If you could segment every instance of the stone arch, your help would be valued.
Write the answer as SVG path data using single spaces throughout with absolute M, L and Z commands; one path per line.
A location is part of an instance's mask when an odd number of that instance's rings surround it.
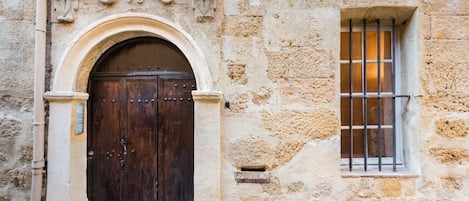
M 151 15 L 138 13 L 126 13 L 113 15 L 100 19 L 83 30 L 67 46 L 61 58 L 53 75 L 51 91 L 45 93 L 45 98 L 50 102 L 49 116 L 47 184 L 47 200 L 86 200 L 86 128 L 84 133 L 78 134 L 74 132 L 76 126 L 80 126 L 77 120 L 79 111 L 76 110 L 78 104 L 86 105 L 87 95 L 87 85 L 90 73 L 97 59 L 108 49 L 117 43 L 134 37 L 145 36 L 157 37 L 169 41 L 178 47 L 186 57 L 190 64 L 194 73 L 197 84 L 197 90 L 192 92 L 194 101 L 194 200 L 220 200 L 220 110 L 221 92 L 214 90 L 208 65 L 202 52 L 194 40 L 183 30 L 173 23 L 163 18 Z M 84 110 L 84 122 L 86 122 L 86 110 Z
M 202 52 L 194 40 L 183 30 L 171 22 L 163 18 L 151 15 L 133 13 L 131 14 L 119 14 L 110 16 L 102 19 L 92 24 L 79 33 L 77 37 L 69 43 L 72 44 L 67 47 L 63 56 L 59 63 L 58 68 L 55 72 L 52 87 L 54 91 L 78 91 L 82 92 L 86 91 L 86 83 L 90 72 L 94 64 L 101 54 L 115 44 L 124 40 L 140 36 L 152 36 L 167 40 L 176 45 L 184 54 L 190 63 L 196 78 L 198 87 L 198 91 L 214 91 L 212 81 L 206 60 Z

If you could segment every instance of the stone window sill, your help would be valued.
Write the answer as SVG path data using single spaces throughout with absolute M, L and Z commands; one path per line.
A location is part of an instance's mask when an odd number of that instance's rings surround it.
M 404 167 L 402 166 L 398 166 L 396 172 L 392 172 L 392 167 L 388 166 L 383 166 L 382 171 L 378 171 L 377 167 L 370 167 L 369 166 L 368 171 L 364 172 L 363 167 L 357 167 L 355 168 L 351 171 L 348 170 L 348 167 L 341 167 L 341 174 L 342 178 L 367 178 L 365 177 L 374 178 L 418 178 L 420 174 L 416 174 L 415 172 L 410 171 Z

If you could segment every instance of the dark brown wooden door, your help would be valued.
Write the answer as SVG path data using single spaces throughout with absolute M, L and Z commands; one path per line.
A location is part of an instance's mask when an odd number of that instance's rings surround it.
M 90 129 L 88 143 L 88 199 L 97 201 L 108 200 L 143 201 L 149 200 L 174 201 L 188 201 L 193 200 L 193 104 L 191 92 L 195 87 L 195 81 L 191 79 L 183 79 L 179 76 L 162 76 L 154 76 L 120 77 L 99 77 L 92 79 L 90 86 L 92 88 L 90 102 Z
M 159 172 L 161 172 L 159 179 L 159 200 L 170 201 L 180 201 L 193 200 L 193 165 L 190 169 L 186 166 L 193 163 L 193 136 L 185 133 L 193 133 L 193 108 L 191 92 L 195 87 L 195 82 L 192 80 L 180 79 L 161 79 L 159 95 L 163 101 L 159 104 L 161 113 L 161 128 L 159 137 L 161 143 L 159 149 Z
M 191 91 L 196 89 L 193 73 L 189 63 L 182 52 L 173 44 L 167 41 L 152 37 L 138 37 L 118 43 L 105 52 L 97 61 L 90 76 L 89 89 L 90 98 L 88 106 L 88 147 L 87 192 L 89 200 L 96 201 L 189 201 L 193 200 L 193 117 L 194 107 L 191 95 Z
M 111 79 L 107 80 L 95 80 L 93 83 L 94 91 L 90 98 L 90 105 L 92 108 L 89 134 L 88 143 L 88 183 L 93 188 L 88 188 L 88 195 L 91 200 L 120 200 L 123 180 L 123 172 L 120 163 L 120 159 L 123 155 L 120 144 L 120 140 L 123 135 L 122 129 L 123 125 L 122 117 L 124 112 L 121 108 L 126 104 L 120 98 L 122 82 L 118 79 Z
M 126 123 L 126 132 L 124 132 L 124 139 L 121 144 L 124 150 L 128 154 L 124 154 L 125 159 L 123 168 L 124 176 L 124 181 L 123 188 L 125 200 L 133 200 L 152 201 L 157 200 L 157 166 L 158 168 L 157 159 L 158 155 L 157 150 L 158 146 L 157 135 L 158 137 L 157 124 L 158 120 L 157 109 L 157 80 L 153 79 L 125 79 L 124 87 L 127 103 L 125 119 Z

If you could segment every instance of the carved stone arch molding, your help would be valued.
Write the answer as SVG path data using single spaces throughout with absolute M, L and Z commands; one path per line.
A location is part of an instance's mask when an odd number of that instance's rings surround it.
M 86 132 L 79 134 L 75 134 L 75 127 L 82 122 L 86 123 L 86 108 L 83 116 L 76 105 L 85 105 L 88 97 L 86 91 L 88 79 L 93 66 L 99 57 L 109 48 L 119 42 L 132 38 L 142 36 L 151 36 L 161 38 L 173 43 L 183 52 L 192 67 L 196 80 L 198 89 L 192 92 L 195 104 L 194 123 L 194 200 L 220 200 L 220 112 L 221 93 L 213 88 L 212 81 L 207 63 L 201 50 L 189 34 L 173 23 L 163 18 L 146 14 L 130 13 L 132 14 L 119 14 L 106 17 L 92 24 L 79 33 L 69 44 L 55 70 L 52 82 L 52 90 L 46 93 L 45 97 L 49 102 L 50 107 L 49 114 L 47 185 L 47 200 L 87 200 L 86 195 Z M 80 121 L 75 117 L 84 118 L 84 121 Z

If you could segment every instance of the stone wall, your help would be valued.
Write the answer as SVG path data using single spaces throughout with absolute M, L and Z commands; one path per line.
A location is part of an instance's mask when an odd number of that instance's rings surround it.
M 223 169 L 224 200 L 462 200 L 469 196 L 469 159 L 468 122 L 467 73 L 467 35 L 469 2 L 458 1 L 274 1 L 237 0 L 224 2 L 225 19 L 223 23 L 220 85 L 226 101 L 230 101 L 230 107 L 223 110 Z M 405 145 L 406 158 L 409 170 L 404 173 L 387 173 L 349 174 L 340 170 L 339 107 L 338 55 L 341 9 L 376 7 L 418 7 L 402 27 L 406 33 L 402 33 L 403 53 L 413 58 L 402 58 L 404 65 L 410 66 L 403 76 L 411 76 L 405 84 L 411 85 L 407 91 L 412 97 L 405 112 L 410 118 L 404 119 L 406 128 Z M 273 176 L 269 184 L 241 184 L 233 180 L 232 172 L 238 171 L 240 167 L 263 164 Z
M 422 27 L 425 39 L 423 44 L 425 51 L 423 59 L 421 78 L 424 92 L 424 96 L 420 99 L 422 106 L 422 113 L 420 138 L 421 165 L 422 176 L 418 181 L 418 187 L 419 194 L 426 197 L 453 200 L 463 199 L 469 197 L 469 140 L 468 136 L 469 126 L 468 106 L 469 100 L 467 78 L 469 66 L 469 60 L 466 56 L 469 52 L 469 36 L 467 32 L 469 21 L 469 1 L 429 1 L 422 4 Z
M 33 84 L 34 39 L 35 1 L 31 0 L 21 1 L 1 0 L 0 3 L 0 113 L 0 200 L 29 200 L 31 181 L 32 139 Z
M 54 72 L 62 56 L 64 49 L 83 29 L 99 19 L 114 14 L 134 12 L 151 14 L 168 19 L 188 33 L 200 47 L 207 60 L 215 88 L 223 93 L 226 107 L 221 108 L 221 188 L 223 200 L 231 201 L 288 200 L 462 200 L 469 197 L 469 83 L 465 80 L 469 73 L 469 2 L 462 0 L 445 1 L 441 0 L 331 0 L 327 1 L 313 0 L 221 0 L 213 1 L 216 9 L 206 9 L 195 0 L 174 0 L 167 4 L 162 0 L 114 0 L 112 5 L 96 0 L 51 1 L 51 36 L 50 63 Z M 340 140 L 339 59 L 341 10 L 365 7 L 417 7 L 407 21 L 407 31 L 401 36 L 407 41 L 402 46 L 411 59 L 404 58 L 404 64 L 412 67 L 405 76 L 410 76 L 408 85 L 416 84 L 409 92 L 412 97 L 406 112 L 413 118 L 404 119 L 408 131 L 405 135 L 406 160 L 409 170 L 404 173 L 384 173 L 350 174 L 340 170 Z M 0 54 L 0 155 L 0 200 L 28 200 L 30 184 L 30 165 L 32 148 L 32 119 L 34 24 L 34 1 L 0 1 Z M 261 184 L 237 183 L 233 174 L 244 166 L 263 166 L 272 176 L 269 183 Z M 113 44 L 119 41 L 106 41 Z

